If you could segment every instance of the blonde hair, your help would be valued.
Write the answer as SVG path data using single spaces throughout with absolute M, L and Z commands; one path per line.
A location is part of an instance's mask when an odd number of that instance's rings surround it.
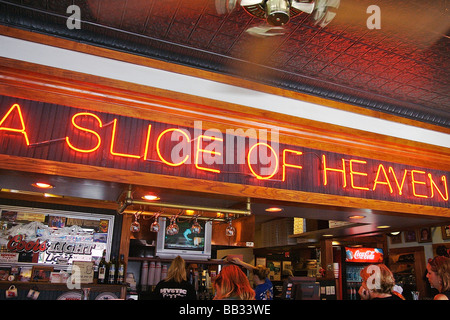
M 270 272 L 271 271 L 267 268 L 261 265 L 257 265 L 253 270 L 253 274 L 257 276 L 260 280 L 265 280 L 269 274 Z
M 363 283 L 367 285 L 367 280 L 375 280 L 375 286 L 366 286 L 372 291 L 378 293 L 387 293 L 391 294 L 393 292 L 393 288 L 395 284 L 395 280 L 393 274 L 387 266 L 383 264 L 378 264 L 374 265 L 370 265 L 361 270 L 360 275 L 362 279 Z
M 431 270 L 437 274 L 440 280 L 441 286 L 442 284 L 441 292 L 444 292 L 450 290 L 450 258 L 442 256 L 437 256 L 432 259 L 429 259 L 428 263 L 430 264 Z
M 172 262 L 168 270 L 167 276 L 165 280 L 166 281 L 168 281 L 172 280 L 176 282 L 180 283 L 187 280 L 186 268 L 184 259 L 179 256 L 177 256 Z

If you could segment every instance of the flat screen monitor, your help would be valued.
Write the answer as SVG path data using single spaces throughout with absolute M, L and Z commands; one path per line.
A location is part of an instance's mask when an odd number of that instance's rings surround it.
M 195 260 L 206 260 L 211 258 L 211 245 L 212 225 L 212 221 L 198 221 L 201 227 L 201 231 L 198 233 L 194 233 L 191 229 L 193 221 L 191 219 L 187 220 L 177 221 L 178 228 L 178 233 L 174 235 L 168 235 L 166 232 L 167 225 L 170 224 L 170 220 L 166 218 L 159 218 L 160 229 L 158 233 L 156 247 L 156 256 L 162 258 L 167 258 L 172 259 L 179 255 L 184 259 Z
M 290 277 L 284 281 L 282 293 L 282 299 L 287 300 L 320 300 L 320 285 L 315 278 L 309 277 Z

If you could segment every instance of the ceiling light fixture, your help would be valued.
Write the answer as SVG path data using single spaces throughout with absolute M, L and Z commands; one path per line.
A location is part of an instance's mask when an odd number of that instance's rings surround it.
M 391 227 L 387 225 L 380 225 L 382 226 L 377 226 L 378 229 L 386 229 Z
M 354 219 L 354 220 L 358 219 L 362 219 L 366 217 L 363 215 L 353 215 L 348 217 L 350 219 Z
M 32 186 L 43 189 L 47 189 L 54 188 L 54 186 L 48 183 L 42 182 L 35 182 L 37 183 L 33 183 Z
M 150 201 L 155 201 L 160 199 L 159 197 L 153 194 L 146 194 L 148 195 L 144 195 L 142 198 L 142 199 Z
M 265 211 L 268 212 L 279 212 L 283 211 L 283 209 L 278 207 L 269 207 L 271 208 L 266 208 Z

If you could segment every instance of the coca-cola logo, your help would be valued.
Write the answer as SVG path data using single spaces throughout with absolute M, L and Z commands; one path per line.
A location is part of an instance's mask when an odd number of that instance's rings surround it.
M 372 262 L 377 263 L 382 261 L 383 259 L 383 253 L 382 249 L 376 248 L 358 248 L 360 249 L 352 248 L 346 248 L 346 261 L 355 262 Z
M 47 240 L 43 241 L 42 243 L 40 239 L 38 239 L 34 241 L 26 241 L 23 239 L 23 235 L 18 235 L 14 236 L 9 236 L 8 238 L 7 249 L 12 252 L 31 252 L 35 253 L 40 252 L 44 252 L 47 248 Z
M 375 251 L 373 250 L 367 250 L 363 251 L 359 250 L 356 250 L 354 253 L 354 258 L 360 260 L 371 260 L 375 259 Z

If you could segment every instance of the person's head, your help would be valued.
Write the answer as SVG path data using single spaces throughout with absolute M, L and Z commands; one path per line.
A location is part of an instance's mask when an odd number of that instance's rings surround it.
M 168 270 L 167 275 L 166 281 L 172 280 L 179 283 L 187 279 L 187 276 L 185 263 L 184 259 L 179 256 L 177 256 L 172 262 Z
M 270 270 L 267 268 L 261 265 L 257 265 L 253 270 L 254 279 L 253 277 L 253 279 L 254 281 L 257 285 L 265 282 L 265 281 L 269 274 Z
M 450 257 L 449 254 L 447 247 L 443 246 L 445 245 L 441 245 L 436 248 L 436 252 L 437 256 L 441 256 Z
M 432 259 L 428 259 L 427 270 L 427 274 L 426 276 L 431 285 L 435 288 L 440 292 L 442 292 L 450 290 L 450 258 L 442 256 L 437 256 Z
M 293 274 L 292 270 L 288 269 L 284 269 L 282 272 L 281 277 L 282 280 L 287 279 L 291 276 L 293 276 Z
M 367 290 L 374 293 L 383 294 L 391 294 L 393 288 L 395 284 L 395 280 L 393 274 L 386 265 L 382 264 L 378 264 L 374 265 L 370 265 L 361 270 L 360 275 L 362 279 L 362 287 Z
M 222 269 L 216 278 L 214 283 L 216 290 L 216 295 L 214 299 L 218 300 L 232 297 L 236 297 L 242 300 L 253 300 L 255 296 L 255 292 L 251 287 L 249 282 L 245 274 L 238 266 L 234 265 L 225 265 Z

